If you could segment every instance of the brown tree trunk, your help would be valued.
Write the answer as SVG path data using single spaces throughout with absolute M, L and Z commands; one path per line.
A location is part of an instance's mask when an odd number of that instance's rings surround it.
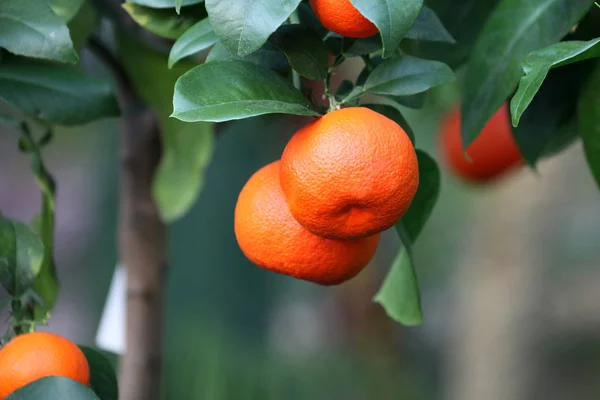
M 166 229 L 160 218 L 157 206 L 152 198 L 151 187 L 153 176 L 160 159 L 160 139 L 157 120 L 154 114 L 146 109 L 141 112 L 125 116 L 123 120 L 121 139 L 121 182 L 119 243 L 121 259 L 126 268 L 127 282 L 126 354 L 122 358 L 120 366 L 120 399 L 125 400 L 153 400 L 160 398 L 161 364 L 164 297 L 167 265 Z
M 133 88 L 121 64 L 99 40 L 91 38 L 88 47 L 110 68 L 119 85 L 119 98 L 122 114 L 120 181 L 119 240 L 120 258 L 126 270 L 127 281 L 126 294 L 126 351 L 120 362 L 120 400 L 158 400 L 160 396 L 164 299 L 167 265 L 167 237 L 166 228 L 160 217 L 159 210 L 152 196 L 152 182 L 161 157 L 161 144 L 158 120 L 155 114 L 145 106 Z

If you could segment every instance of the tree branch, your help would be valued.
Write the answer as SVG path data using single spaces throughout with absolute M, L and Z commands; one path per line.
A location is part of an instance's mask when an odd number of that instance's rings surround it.
M 121 108 L 124 112 L 122 118 L 121 145 L 119 239 L 120 257 L 126 269 L 127 281 L 126 353 L 122 357 L 120 365 L 120 400 L 159 400 L 160 394 L 162 351 L 163 312 L 167 264 L 166 227 L 161 220 L 157 206 L 153 199 L 151 189 L 153 178 L 161 157 L 161 145 L 159 127 L 156 115 L 142 103 L 120 61 L 96 37 L 89 40 L 89 47 L 113 73 L 119 85 L 119 100 Z

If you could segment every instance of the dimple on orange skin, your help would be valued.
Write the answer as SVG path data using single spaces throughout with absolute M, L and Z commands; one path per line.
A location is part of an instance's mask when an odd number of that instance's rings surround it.
M 9 394 L 26 385 L 41 378 L 53 376 L 67 377 L 88 386 L 90 377 L 89 365 L 85 356 L 78 346 L 65 338 L 51 333 L 36 332 L 20 335 L 13 339 L 0 350 L 0 400 L 5 399 Z
M 291 215 L 279 183 L 280 162 L 276 161 L 262 168 L 252 176 L 240 193 L 235 211 L 235 235 L 241 249 L 251 262 L 265 269 L 323 285 L 336 285 L 354 277 L 368 264 L 375 252 L 381 235 L 376 235 L 359 240 L 349 241 L 332 240 L 316 236 L 304 229 Z
M 505 102 L 486 124 L 480 134 L 467 149 L 466 153 L 470 159 L 465 156 L 462 145 L 461 130 L 461 114 L 459 108 L 452 110 L 443 121 L 441 130 L 440 151 L 445 164 L 453 174 L 466 181 L 474 183 L 483 183 L 492 181 L 522 165 L 524 161 L 512 133 L 508 106 Z
M 352 4 L 349 0 L 311 0 L 310 4 L 317 17 L 326 28 L 343 36 L 354 38 L 365 38 L 377 34 L 378 30 L 376 26 L 359 12 Z
M 281 160 L 280 181 L 292 214 L 298 222 L 315 235 L 336 239 L 356 239 L 372 235 L 392 227 L 407 211 L 416 193 L 419 182 L 418 162 L 414 148 L 408 136 L 397 123 L 378 113 L 364 107 L 352 107 L 331 112 L 299 130 L 286 146 Z

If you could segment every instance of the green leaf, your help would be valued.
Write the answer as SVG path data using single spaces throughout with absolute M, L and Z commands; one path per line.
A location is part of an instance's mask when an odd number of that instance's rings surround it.
M 195 24 L 181 35 L 174 44 L 170 52 L 168 62 L 168 67 L 171 69 L 176 62 L 184 58 L 200 52 L 207 49 L 216 43 L 217 37 L 212 28 L 209 19 L 207 18 Z
M 377 52 L 381 49 L 381 39 L 380 35 L 375 35 L 370 37 L 361 39 L 354 40 L 347 50 L 343 52 L 346 57 L 353 57 L 371 54 Z
M 83 6 L 79 10 L 77 14 L 69 22 L 68 26 L 73 43 L 75 49 L 80 52 L 92 32 L 99 24 L 100 20 L 100 16 L 97 10 L 88 2 L 84 2 Z
M 395 96 L 391 98 L 399 104 L 409 108 L 416 109 L 420 109 L 424 107 L 426 97 L 426 93 L 422 92 L 414 95 L 406 96 Z
M 600 57 L 600 38 L 588 41 L 589 42 L 577 41 L 570 41 L 560 42 L 540 50 L 530 53 L 522 64 L 525 75 L 521 78 L 518 89 L 511 101 L 511 107 L 512 123 L 516 128 L 523 113 L 527 108 L 542 85 L 551 68 L 555 68 L 591 58 Z
M 244 57 L 235 56 L 230 53 L 221 42 L 217 42 L 213 47 L 207 57 L 205 62 L 211 62 L 223 60 L 238 60 L 250 62 L 256 65 L 261 66 L 267 69 L 272 69 L 279 72 L 287 72 L 289 68 L 289 64 L 284 54 L 273 45 L 267 42 L 258 50 Z
M 414 243 L 425 225 L 426 222 L 431 214 L 439 196 L 441 181 L 440 171 L 436 163 L 428 154 L 421 150 L 416 150 L 419 166 L 419 188 L 408 210 L 401 220 L 401 223 L 409 240 Z
M 85 2 L 85 0 L 47 0 L 50 7 L 54 12 L 57 15 L 65 22 L 71 21 Z
M 409 54 L 429 59 L 433 59 L 447 63 L 454 69 L 458 68 L 468 57 L 472 50 L 474 44 L 490 14 L 501 0 L 428 0 L 427 5 L 436 12 L 444 26 L 456 41 L 457 43 L 453 44 L 441 42 L 425 41 L 417 43 L 405 42 L 411 48 Z
M 292 87 L 275 73 L 244 61 L 216 61 L 197 66 L 179 78 L 175 86 L 174 105 L 174 111 L 172 116 L 186 122 L 206 121 L 217 122 L 246 118 L 259 115 L 277 113 L 311 116 L 319 116 L 300 92 Z
M 0 64 L 0 98 L 26 115 L 39 118 L 50 123 L 65 125 L 77 125 L 87 123 L 100 118 L 119 116 L 119 109 L 115 97 L 109 84 L 103 80 L 86 75 L 80 70 L 62 65 L 44 63 L 26 60 L 8 60 Z
M 595 68 L 582 90 L 577 105 L 577 115 L 580 134 L 582 138 L 587 161 L 593 176 L 600 188 L 600 96 L 598 96 L 600 88 L 600 64 L 596 64 Z
M 391 55 L 398 46 L 403 37 L 408 33 L 416 20 L 419 14 L 423 4 L 423 0 L 350 0 L 353 5 L 368 19 L 376 25 L 381 35 L 383 46 L 383 57 L 385 58 Z
M 450 43 L 452 44 L 456 43 L 455 39 L 451 35 L 444 26 L 434 11 L 427 6 L 423 6 L 416 20 L 413 25 L 407 33 L 405 38 L 429 41 Z
M 301 0 L 264 0 L 260 1 L 250 0 L 238 0 L 234 3 L 220 0 L 206 0 L 206 7 L 213 27 L 221 42 L 233 55 L 245 56 L 259 49 L 276 29 L 285 22 L 298 6 Z
M 100 400 L 91 389 L 76 381 L 63 377 L 46 377 L 33 382 L 18 390 L 9 395 L 5 400 L 31 400 L 35 399 L 54 400 Z
M 168 8 L 175 8 L 177 3 L 182 0 L 127 0 L 127 3 L 131 3 L 148 7 L 161 9 Z M 181 3 L 182 6 L 187 6 L 196 4 L 204 2 L 204 0 L 183 0 Z
M 327 75 L 329 51 L 319 36 L 309 29 L 300 25 L 283 25 L 270 37 L 269 42 L 282 51 L 286 56 L 294 70 L 304 77 L 314 80 L 324 80 Z
M 403 246 L 393 263 L 391 268 L 378 292 L 373 299 L 373 301 L 381 304 L 390 318 L 407 326 L 414 326 L 422 324 L 423 320 L 418 282 L 410 250 L 410 244 Z
M 175 83 L 180 76 L 196 65 L 185 60 L 179 63 L 172 69 L 167 69 L 165 56 L 141 45 L 136 41 L 124 35 L 121 39 L 121 46 L 124 50 L 123 55 L 124 66 L 129 72 L 135 88 L 145 102 L 153 108 L 159 117 L 163 146 L 163 152 L 161 161 L 152 183 L 152 193 L 164 221 L 172 222 L 185 215 L 194 204 L 200 193 L 204 182 L 204 171 L 210 161 L 214 145 L 213 124 L 205 123 L 185 123 L 169 117 L 172 110 L 172 102 Z M 162 79 L 155 79 L 158 75 Z
M 21 297 L 32 285 L 41 268 L 44 252 L 44 248 L 39 238 L 31 231 L 27 225 L 0 216 L 0 283 L 9 294 L 15 297 Z
M 385 116 L 400 125 L 409 137 L 414 146 L 415 140 L 414 133 L 412 129 L 400 111 L 396 108 L 392 106 L 383 104 L 364 104 L 363 106 L 368 108 L 376 112 Z
M 161 216 L 165 222 L 171 223 L 183 217 L 195 203 L 204 185 L 204 171 L 211 161 L 214 148 L 214 125 L 209 123 L 185 123 L 169 117 L 160 124 L 168 135 L 168 143 L 167 147 L 153 181 L 152 191 L 154 198 L 159 206 Z
M 551 143 L 556 140 L 555 136 L 562 135 L 563 125 L 573 118 L 576 111 L 576 105 L 579 92 L 591 70 L 591 65 L 581 63 L 550 71 L 543 85 L 521 118 L 519 126 L 513 129 L 513 134 L 523 158 L 530 166 L 535 167 L 538 159 L 542 157 Z
M 100 351 L 86 346 L 79 346 L 86 357 L 87 360 L 90 367 L 90 388 L 93 390 L 100 400 L 118 400 L 118 383 L 115 371 L 110 362 Z
M 371 93 L 383 95 L 401 96 L 412 95 L 427 91 L 428 89 L 448 83 L 454 80 L 454 74 L 450 68 L 445 64 L 435 61 L 422 59 L 409 56 L 403 56 L 387 60 L 375 68 L 368 77 L 364 85 L 364 91 Z
M 0 46 L 15 54 L 30 57 L 53 60 L 68 63 L 76 63 L 79 59 L 69 35 L 69 31 L 63 20 L 54 13 L 45 0 L 1 0 L 0 5 Z
M 520 64 L 530 52 L 547 46 L 560 40 L 585 14 L 592 4 L 589 0 L 548 0 L 541 2 L 537 0 L 502 0 L 490 17 L 478 39 L 467 67 L 462 99 L 462 141 L 465 148 L 473 142 L 490 118 L 507 99 L 515 89 L 521 76 Z
M 195 24 L 197 21 L 206 17 L 206 12 L 203 6 L 184 7 L 179 15 L 174 9 L 158 9 L 125 2 L 122 6 L 132 18 L 137 23 L 149 31 L 159 36 L 170 39 L 177 39 Z

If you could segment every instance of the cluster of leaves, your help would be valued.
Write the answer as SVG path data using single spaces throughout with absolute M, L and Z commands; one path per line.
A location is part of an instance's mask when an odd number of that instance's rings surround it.
M 534 167 L 539 159 L 562 150 L 578 137 L 582 137 L 590 167 L 600 183 L 600 159 L 598 155 L 599 97 L 596 93 L 600 74 L 594 62 L 581 62 L 598 57 L 597 37 L 598 13 L 589 0 L 551 0 L 541 3 L 534 0 L 432 1 L 410 0 L 351 0 L 352 4 L 378 27 L 380 34 L 366 39 L 349 39 L 330 32 L 321 25 L 307 3 L 300 0 L 239 1 L 233 4 L 216 0 L 176 2 L 174 9 L 167 0 L 132 0 L 126 7 L 134 19 L 154 33 L 176 40 L 169 54 L 169 68 L 188 57 L 198 57 L 206 61 L 182 75 L 175 85 L 172 117 L 187 122 L 220 122 L 271 113 L 280 113 L 317 117 L 327 111 L 307 93 L 299 78 L 324 81 L 330 110 L 343 106 L 361 105 L 370 107 L 395 120 L 415 139 L 398 105 L 420 108 L 427 90 L 454 80 L 453 70 L 463 69 L 465 74 L 462 83 L 462 135 L 465 148 L 476 138 L 487 121 L 503 103 L 510 100 L 515 139 L 527 163 Z M 407 325 L 419 324 L 422 320 L 418 286 L 411 256 L 411 246 L 429 215 L 439 192 L 439 171 L 434 161 L 418 149 L 421 173 L 421 186 L 412 207 L 397 227 L 403 247 L 375 300 L 381 303 L 391 317 Z M 365 68 L 355 81 L 345 80 L 335 94 L 329 91 L 329 80 L 332 73 L 345 59 L 362 57 Z M 329 55 L 336 59 L 329 64 Z
M 43 162 L 41 151 L 52 139 L 53 128 L 58 125 L 68 126 L 84 124 L 101 118 L 119 116 L 119 108 L 110 83 L 87 73 L 77 66 L 83 44 L 98 20 L 93 8 L 82 0 L 3 0 L 0 4 L 0 99 L 7 114 L 0 115 L 0 123 L 19 130 L 18 147 L 20 151 L 30 156 L 32 173 L 42 193 L 42 207 L 40 213 L 29 225 L 0 216 L 0 284 L 10 296 L 10 300 L 0 306 L 10 305 L 12 322 L 7 332 L 0 340 L 0 346 L 17 334 L 33 331 L 36 325 L 47 321 L 57 299 L 59 287 L 54 260 L 54 228 L 55 182 Z M 91 389 L 71 380 L 52 377 L 37 381 L 10 395 L 7 399 L 33 398 L 64 399 L 91 399 L 114 400 L 118 398 L 116 377 L 112 365 L 99 351 L 82 346 L 91 368 Z

